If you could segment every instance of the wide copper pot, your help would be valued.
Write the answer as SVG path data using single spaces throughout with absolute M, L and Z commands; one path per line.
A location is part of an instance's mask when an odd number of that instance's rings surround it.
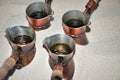
M 30 27 L 31 26 L 33 29 L 38 30 L 42 30 L 48 28 L 50 25 L 50 21 L 53 19 L 52 16 L 54 13 L 52 9 L 51 10 L 50 2 L 49 5 L 47 3 L 43 2 L 35 2 L 31 4 L 26 8 L 26 17 L 28 21 Z
M 60 80 L 58 79 L 62 80 L 63 79 L 68 80 L 72 80 L 72 78 L 74 74 L 75 67 L 73 57 L 75 53 L 75 44 L 74 40 L 70 37 L 66 35 L 58 34 L 51 36 L 44 39 L 43 44 L 45 49 L 48 51 L 49 55 L 49 64 L 51 68 L 53 71 L 51 78 L 51 80 Z
M 8 40 L 8 41 L 10 44 L 12 48 L 12 54 L 16 53 L 17 52 L 18 52 L 20 56 L 19 55 L 19 59 L 17 63 L 16 64 L 17 68 L 21 68 L 29 64 L 33 59 L 35 55 L 36 49 L 35 44 L 36 40 L 36 36 L 35 32 L 32 28 L 25 26 L 13 26 L 15 27 L 10 27 L 6 29 L 6 37 Z
M 65 34 L 66 34 L 70 36 L 74 39 L 76 43 L 82 45 L 86 45 L 88 42 L 85 32 L 86 32 L 86 26 L 88 26 L 89 22 L 89 18 L 84 15 L 81 11 L 77 10 L 71 10 L 67 12 L 63 15 L 62 20 L 63 24 L 62 22 L 63 26 L 63 27 Z

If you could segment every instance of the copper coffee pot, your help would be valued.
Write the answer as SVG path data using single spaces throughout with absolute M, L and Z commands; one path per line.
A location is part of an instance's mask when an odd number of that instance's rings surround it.
M 88 41 L 85 33 L 86 31 L 86 27 L 90 25 L 90 23 L 89 19 L 92 12 L 96 5 L 98 4 L 99 0 L 89 0 L 89 1 L 86 6 L 86 10 L 85 8 L 84 12 L 82 12 L 78 10 L 71 10 L 65 13 L 62 18 L 63 26 L 63 27 L 65 34 L 69 35 L 70 36 L 74 39 L 77 44 L 84 45 L 88 44 Z
M 29 25 L 30 26 L 35 30 L 42 30 L 48 28 L 50 25 L 50 21 L 53 19 L 52 16 L 54 13 L 52 9 L 51 10 L 51 6 L 52 0 L 45 0 L 45 2 L 35 2 L 29 5 L 26 9 L 26 17 L 28 21 Z
M 19 58 L 16 64 L 16 68 L 18 69 L 23 67 L 27 65 L 33 60 L 36 50 L 35 45 L 36 37 L 35 32 L 32 28 L 24 26 L 16 26 L 12 27 L 8 27 L 6 30 L 6 37 L 8 40 L 8 41 L 10 44 L 12 48 L 12 52 L 13 54 L 17 52 L 18 54 L 19 52 Z
M 48 51 L 49 55 L 49 64 L 53 71 L 51 78 L 51 80 L 64 80 L 62 79 L 68 80 L 72 80 L 73 74 L 74 76 L 74 71 L 75 67 L 73 57 L 75 53 L 75 45 L 74 40 L 70 37 L 66 35 L 58 34 L 51 36 L 44 39 L 43 44 L 45 49 Z
M 35 49 L 35 33 L 33 29 L 25 26 L 16 26 L 14 27 L 10 27 L 6 29 L 6 37 L 8 40 L 12 48 L 12 55 L 5 60 L 3 64 L 0 68 L 0 80 L 4 80 L 4 79 L 6 80 L 6 76 L 9 77 L 8 74 L 10 73 L 8 72 L 17 68 L 18 69 L 24 66 L 25 66 L 31 62 L 34 56 L 36 50 Z

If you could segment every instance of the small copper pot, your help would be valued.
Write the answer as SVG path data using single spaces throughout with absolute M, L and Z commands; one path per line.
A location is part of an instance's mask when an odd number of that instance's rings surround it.
M 63 24 L 62 22 L 63 26 L 63 27 L 65 34 L 66 34 L 70 36 L 74 39 L 76 43 L 82 45 L 86 45 L 88 42 L 85 32 L 86 32 L 86 26 L 88 26 L 89 22 L 89 18 L 84 15 L 81 11 L 77 10 L 71 10 L 67 12 L 63 15 L 62 20 Z
M 53 71 L 53 73 L 51 79 L 52 80 L 60 79 L 63 80 L 61 79 L 71 80 L 74 74 L 74 70 L 75 68 L 74 64 L 73 57 L 75 53 L 75 45 L 74 40 L 70 37 L 66 35 L 57 34 L 46 38 L 45 39 L 43 42 L 44 48 L 48 51 L 49 55 L 49 64 Z
M 30 27 L 31 26 L 33 29 L 38 30 L 42 30 L 48 28 L 50 25 L 50 21 L 53 19 L 52 16 L 54 13 L 52 9 L 51 8 L 51 4 L 52 0 L 47 0 L 44 2 L 35 2 L 29 5 L 26 9 L 26 17 L 28 21 Z
M 35 32 L 32 28 L 24 26 L 16 26 L 14 27 L 10 27 L 6 29 L 6 37 L 8 40 L 12 48 L 13 55 L 16 51 L 17 52 L 20 54 L 20 57 L 17 63 L 20 63 L 18 64 L 22 67 L 28 65 L 24 63 L 28 63 L 29 64 L 32 60 L 34 57 L 36 50 L 35 45 L 36 37 Z

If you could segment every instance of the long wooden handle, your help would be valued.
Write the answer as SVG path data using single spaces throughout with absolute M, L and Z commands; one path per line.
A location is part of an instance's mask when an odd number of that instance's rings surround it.
M 91 12 L 96 6 L 99 2 L 101 0 L 89 0 L 85 7 L 87 8 L 84 10 L 84 14 L 89 16 L 90 14 L 91 16 Z
M 6 76 L 9 71 L 10 70 L 15 66 L 16 62 L 16 60 L 14 58 L 10 57 L 8 58 L 7 58 L 0 69 L 0 80 L 1 80 Z
M 1 80 L 6 76 L 9 71 L 9 70 L 13 69 L 16 64 L 17 60 L 18 61 L 20 53 L 16 52 L 14 53 L 10 56 L 10 57 L 5 60 L 2 66 L 1 68 L 0 66 L 0 80 Z
M 96 4 L 101 0 L 93 0 Z
M 53 0 L 45 0 L 45 2 L 50 8 L 51 6 L 51 4 Z
M 56 65 L 53 70 L 51 78 L 51 80 L 63 80 L 64 76 L 63 75 L 63 66 L 59 65 Z
M 98 4 L 100 0 L 89 0 L 87 4 L 86 3 L 86 8 L 93 9 L 96 5 L 97 4 Z
M 51 80 L 62 80 L 63 78 L 63 73 L 59 70 L 54 70 L 52 73 Z

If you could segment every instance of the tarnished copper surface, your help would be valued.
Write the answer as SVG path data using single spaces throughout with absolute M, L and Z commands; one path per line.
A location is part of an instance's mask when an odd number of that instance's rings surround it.
M 74 36 L 71 36 L 75 41 L 77 44 L 82 45 L 87 45 L 88 44 L 88 40 L 86 36 L 86 33 L 82 33 L 78 35 L 77 35 L 73 37 Z
M 33 42 L 26 45 L 22 47 L 23 46 L 19 46 L 15 44 L 10 42 L 10 43 L 12 46 L 12 54 L 16 53 L 17 51 L 19 54 L 20 55 L 18 60 L 16 64 L 16 68 L 19 69 L 26 66 L 30 63 L 32 62 L 30 61 L 32 61 L 34 57 L 36 52 L 35 41 L 33 41 Z
M 20 56 L 17 62 L 15 67 L 17 68 L 15 69 L 20 69 L 30 64 L 34 58 L 35 56 L 36 51 L 36 47 L 34 47 L 29 51 L 24 54 L 25 55 Z M 14 55 L 14 51 L 13 49 L 13 53 Z M 21 53 L 20 53 L 18 54 L 23 54 Z
M 78 35 L 84 32 L 85 32 L 86 26 L 83 26 L 78 28 L 74 28 L 70 27 L 63 23 L 63 28 L 66 34 L 71 35 L 71 36 Z
M 19 69 L 26 66 L 32 61 L 34 57 L 36 52 L 35 41 L 34 39 L 33 42 L 30 43 L 23 46 L 21 45 L 22 46 L 12 43 L 11 41 L 10 44 L 12 48 L 12 54 L 16 53 L 17 51 L 19 54 L 20 55 L 18 60 L 16 64 L 16 68 Z
M 76 28 L 73 28 L 68 26 L 64 23 L 63 22 L 63 27 L 65 34 L 69 35 L 70 36 L 74 39 L 76 43 L 80 45 L 84 45 L 88 44 L 88 40 L 87 39 L 85 31 L 86 33 L 86 25 Z
M 29 23 L 30 27 L 31 27 L 35 30 L 39 30 L 46 29 L 50 26 L 51 17 L 49 16 L 46 17 L 41 19 L 37 19 L 31 18 L 27 16 L 27 19 Z

